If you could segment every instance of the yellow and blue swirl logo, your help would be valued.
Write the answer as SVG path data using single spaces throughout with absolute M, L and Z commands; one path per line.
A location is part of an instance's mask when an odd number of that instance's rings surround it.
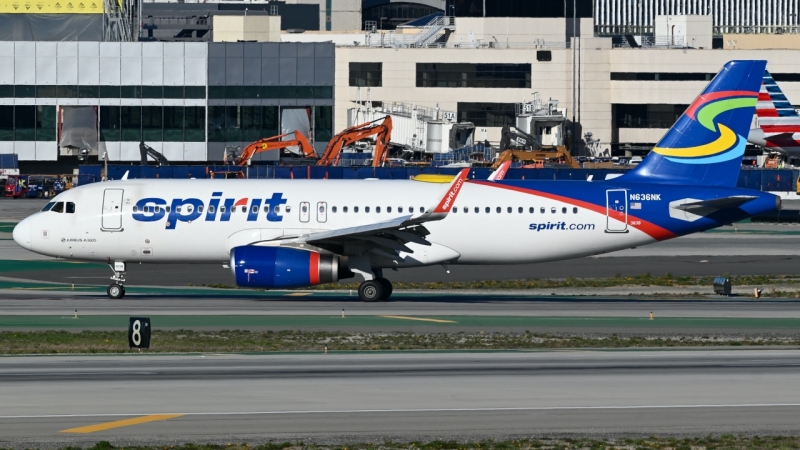
M 718 121 L 718 116 L 729 111 L 744 108 L 754 108 L 757 101 L 757 94 L 749 91 L 721 91 L 700 96 L 687 110 L 676 125 L 663 140 L 678 145 L 662 146 L 657 146 L 652 150 L 670 161 L 685 164 L 707 164 L 728 161 L 742 156 L 747 142 L 746 137 L 740 136 L 725 124 Z M 681 144 L 686 141 L 707 140 L 710 136 L 714 139 L 701 144 L 685 146 Z M 680 121 L 688 119 L 689 123 L 682 127 Z M 677 138 L 670 139 L 670 134 L 677 132 Z M 701 125 L 693 130 L 697 124 Z

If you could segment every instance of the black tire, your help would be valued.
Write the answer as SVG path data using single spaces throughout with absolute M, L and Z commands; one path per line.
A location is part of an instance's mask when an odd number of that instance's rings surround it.
M 365 302 L 374 302 L 382 300 L 384 289 L 382 283 L 376 280 L 369 280 L 363 282 L 359 287 L 358 292 L 360 299 Z
M 124 288 L 121 286 L 117 284 L 111 284 L 107 289 L 107 293 L 110 298 L 114 299 L 118 299 L 123 297 L 124 295 Z
M 123 286 L 121 286 L 122 290 L 122 294 L 120 298 L 124 297 L 126 293 L 125 287 Z
M 388 279 L 384 278 L 378 278 L 375 280 L 382 284 L 383 291 L 383 295 L 381 297 L 382 301 L 388 300 L 391 295 L 393 291 L 393 287 L 391 283 Z

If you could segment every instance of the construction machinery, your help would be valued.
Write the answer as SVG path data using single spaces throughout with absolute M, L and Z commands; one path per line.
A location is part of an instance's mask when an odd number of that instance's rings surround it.
M 580 164 L 575 160 L 564 146 L 559 146 L 552 148 L 546 148 L 535 151 L 517 150 L 509 149 L 502 152 L 497 158 L 492 166 L 492 170 L 498 168 L 503 162 L 510 161 L 522 161 L 528 163 L 535 168 L 544 166 L 545 161 L 553 161 L 567 165 L 572 168 L 580 168 Z
M 240 166 L 248 165 L 253 157 L 255 155 L 262 152 L 282 149 L 290 147 L 299 147 L 305 158 L 316 159 L 317 156 L 312 146 L 308 140 L 298 129 L 293 132 L 267 138 L 264 138 L 250 144 L 244 148 L 241 154 L 235 159 L 235 164 Z M 290 135 L 294 135 L 294 139 L 286 140 L 280 140 Z
M 317 163 L 317 165 L 324 166 L 333 166 L 338 165 L 343 147 L 354 144 L 356 142 L 371 136 L 375 136 L 375 143 L 372 162 L 372 167 L 378 167 L 382 166 L 388 155 L 388 147 L 392 129 L 392 121 L 391 117 L 387 115 L 382 118 L 369 122 L 347 128 L 333 137 L 327 146 L 324 153 Z
M 169 162 L 166 157 L 162 154 L 146 144 L 142 140 L 139 145 L 140 154 L 141 158 L 141 166 L 148 166 L 148 157 L 152 158 L 156 161 L 158 166 L 168 166 Z
M 537 150 L 541 148 L 541 146 L 537 138 L 516 127 L 510 127 L 509 125 L 505 125 L 501 131 L 500 149 L 506 150 L 510 149 L 517 150 Z

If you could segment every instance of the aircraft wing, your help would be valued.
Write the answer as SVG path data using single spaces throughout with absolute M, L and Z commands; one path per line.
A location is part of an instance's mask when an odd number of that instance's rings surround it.
M 430 233 L 423 225 L 428 222 L 445 219 L 467 179 L 469 169 L 463 169 L 453 180 L 445 193 L 438 199 L 434 205 L 428 208 L 424 212 L 397 217 L 390 220 L 375 223 L 318 232 L 292 237 L 285 238 L 275 242 L 281 245 L 293 246 L 303 244 L 309 244 L 322 247 L 334 247 L 338 248 L 346 245 L 369 252 L 377 253 L 383 256 L 395 258 L 398 251 L 409 253 L 414 252 L 405 244 L 412 243 L 428 246 L 431 244 L 424 238 Z
M 744 204 L 757 198 L 754 196 L 731 196 L 733 197 L 728 197 L 682 204 L 682 205 L 675 206 L 675 208 L 690 212 L 701 210 L 707 210 L 711 209 L 716 210 L 735 208 Z

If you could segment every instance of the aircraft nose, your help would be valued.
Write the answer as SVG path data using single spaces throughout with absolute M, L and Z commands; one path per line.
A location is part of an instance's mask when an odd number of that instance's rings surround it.
M 15 242 L 27 250 L 31 250 L 31 227 L 29 219 L 24 219 L 16 225 L 13 231 L 12 236 Z

